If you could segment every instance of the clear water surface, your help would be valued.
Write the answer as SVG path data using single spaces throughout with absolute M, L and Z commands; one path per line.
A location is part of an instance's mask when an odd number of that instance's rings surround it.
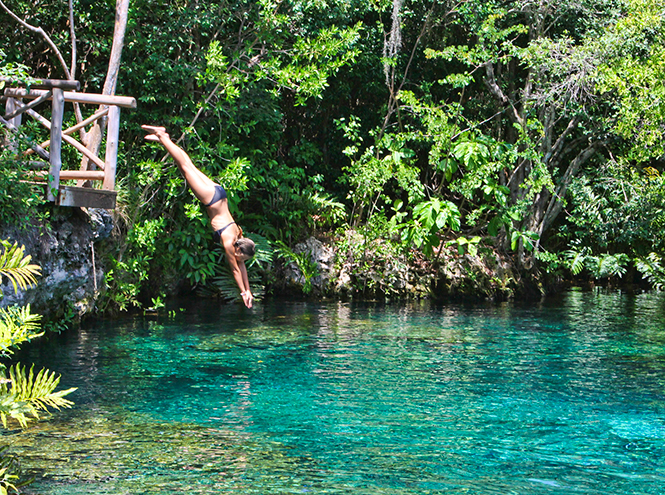
M 254 310 L 202 301 L 187 303 L 187 309 L 169 317 L 148 316 L 94 323 L 31 350 L 21 357 L 62 373 L 62 386 L 79 388 L 72 396 L 76 406 L 24 431 L 13 431 L 3 437 L 38 477 L 28 492 L 46 494 L 307 494 L 665 494 L 665 297 L 656 294 L 628 295 L 619 293 L 571 292 L 545 303 L 431 307 L 426 305 L 394 306 L 368 304 L 275 302 L 257 305 Z

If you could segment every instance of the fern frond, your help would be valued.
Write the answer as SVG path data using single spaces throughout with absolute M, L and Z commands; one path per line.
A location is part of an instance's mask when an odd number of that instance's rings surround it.
M 583 250 L 579 252 L 571 249 L 564 252 L 564 255 L 567 259 L 568 263 L 568 267 L 574 275 L 578 275 L 582 271 L 584 267 L 584 263 L 586 258 L 586 254 Z
M 58 409 L 71 407 L 73 403 L 63 397 L 77 389 L 72 388 L 55 392 L 60 380 L 60 376 L 44 368 L 35 375 L 33 365 L 27 375 L 25 368 L 19 363 L 9 368 L 9 380 L 3 380 L 0 384 L 0 417 L 6 428 L 8 416 L 16 420 L 25 428 L 29 416 L 39 419 L 39 410 L 47 411 L 51 408 Z M 7 390 L 7 381 L 11 383 L 11 390 Z
M 11 348 L 16 347 L 25 342 L 33 339 L 42 336 L 44 332 L 38 332 L 41 315 L 31 313 L 29 304 L 24 307 L 18 307 L 0 308 L 0 352 L 11 353 Z
M 4 427 L 8 428 L 8 419 L 13 417 L 22 427 L 26 428 L 29 415 L 30 416 L 38 418 L 37 412 L 31 404 L 23 402 L 17 401 L 15 396 L 12 392 L 7 392 L 6 387 L 3 387 L 5 390 L 0 391 L 0 419 Z
M 0 240 L 0 245 L 4 248 L 2 253 L 0 253 L 0 277 L 4 276 L 9 279 L 13 286 L 15 293 L 19 288 L 23 290 L 37 283 L 36 276 L 41 275 L 41 268 L 37 265 L 30 263 L 32 256 L 24 254 L 25 246 L 19 247 L 17 243 L 12 244 L 8 241 Z
M 54 392 L 60 381 L 60 375 L 45 369 L 40 370 L 36 377 L 34 374 L 34 365 L 30 367 L 29 375 L 25 375 L 25 367 L 21 368 L 20 363 L 9 368 L 10 375 L 13 385 L 12 391 L 16 394 L 18 400 L 20 400 L 32 403 L 37 409 L 46 410 L 50 407 L 57 409 L 64 407 L 70 407 L 74 404 L 63 397 L 76 389 L 72 388 L 62 391 Z

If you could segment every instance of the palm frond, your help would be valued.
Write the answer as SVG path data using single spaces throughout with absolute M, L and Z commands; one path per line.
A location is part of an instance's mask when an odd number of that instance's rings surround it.
M 582 270 L 584 268 L 584 264 L 587 257 L 587 253 L 584 249 L 579 252 L 575 250 L 571 249 L 564 252 L 568 267 L 574 275 L 578 275 Z
M 662 263 L 662 258 L 656 253 L 652 252 L 645 258 L 635 258 L 635 264 L 636 268 L 642 275 L 652 285 L 655 290 L 661 291 L 665 289 L 665 268 Z
M 16 293 L 20 287 L 23 291 L 29 286 L 35 285 L 37 281 L 35 277 L 41 274 L 41 268 L 37 265 L 30 263 L 31 259 L 31 255 L 25 255 L 25 246 L 18 246 L 17 242 L 12 245 L 9 241 L 4 240 L 0 240 L 0 244 L 4 250 L 0 254 L 0 279 L 2 275 L 10 280 Z
M 6 426 L 8 417 L 15 419 L 25 428 L 29 416 L 39 419 L 39 411 L 46 411 L 50 408 L 58 409 L 71 407 L 73 403 L 63 397 L 74 391 L 77 388 L 55 391 L 60 381 L 60 376 L 45 369 L 40 370 L 35 376 L 33 365 L 27 375 L 26 368 L 19 363 L 9 368 L 9 378 L 0 382 L 0 416 L 4 425 Z M 11 390 L 8 389 L 8 384 L 11 384 Z
M 610 277 L 617 277 L 621 278 L 627 271 L 628 258 L 625 254 L 621 253 L 614 255 L 607 253 L 601 255 L 598 265 L 598 271 L 597 278 Z
M 11 347 L 17 347 L 23 343 L 43 335 L 43 332 L 38 332 L 41 315 L 31 313 L 29 305 L 22 307 L 0 308 L 0 353 L 9 354 L 12 352 Z

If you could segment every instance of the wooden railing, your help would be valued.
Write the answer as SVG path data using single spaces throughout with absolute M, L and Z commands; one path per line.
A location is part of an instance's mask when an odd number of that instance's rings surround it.
M 120 117 L 120 108 L 136 108 L 136 100 L 131 97 L 106 95 L 74 92 L 79 89 L 78 81 L 42 80 L 39 85 L 32 84 L 30 90 L 23 88 L 5 88 L 4 95 L 6 102 L 6 115 L 0 118 L 0 123 L 15 131 L 20 127 L 22 114 L 28 115 L 50 131 L 50 139 L 24 152 L 25 157 L 35 154 L 48 161 L 48 171 L 35 171 L 33 179 L 45 181 L 47 200 L 62 206 L 88 206 L 106 208 L 115 208 L 115 185 Z M 103 160 L 90 149 L 73 137 L 74 133 L 103 118 L 107 119 L 106 145 L 105 156 Z M 69 102 L 83 104 L 92 104 L 100 107 L 94 114 L 71 127 L 63 130 L 65 104 Z M 83 170 L 62 170 L 61 150 L 63 142 L 74 147 L 86 160 L 82 160 L 89 165 Z M 101 188 L 82 187 L 61 185 L 61 180 L 102 181 Z M 51 121 L 34 111 L 34 107 L 51 100 Z

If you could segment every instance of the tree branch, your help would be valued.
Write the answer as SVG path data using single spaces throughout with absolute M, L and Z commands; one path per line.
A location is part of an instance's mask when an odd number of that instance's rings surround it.
M 541 222 L 538 228 L 538 233 L 540 236 L 549 228 L 560 212 L 562 208 L 562 200 L 567 192 L 569 186 L 581 166 L 591 158 L 601 144 L 600 141 L 592 144 L 583 150 L 571 161 L 562 178 L 557 189 L 550 199 L 548 206 Z
M 522 124 L 522 119 L 519 113 L 513 104 L 504 93 L 497 83 L 494 71 L 493 63 L 489 62 L 484 64 L 487 77 L 485 78 L 485 82 L 491 92 L 502 104 L 510 106 L 512 113 L 509 115 L 513 121 Z
M 72 80 L 71 74 L 61 53 L 46 32 L 40 27 L 33 26 L 21 19 L 15 14 L 0 0 L 0 6 L 15 20 L 21 25 L 27 29 L 36 33 L 42 36 L 55 53 L 63 69 L 68 80 Z

